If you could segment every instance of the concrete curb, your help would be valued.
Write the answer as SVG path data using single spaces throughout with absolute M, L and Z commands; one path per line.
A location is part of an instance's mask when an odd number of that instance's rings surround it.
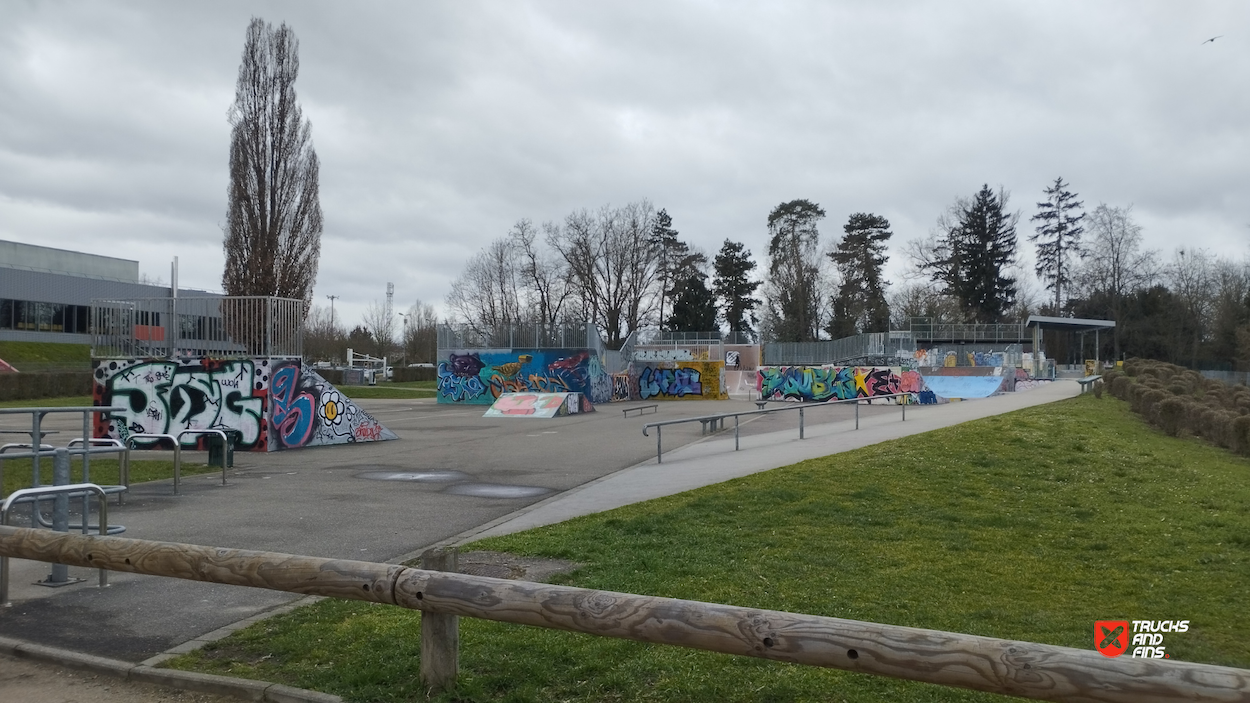
M 267 682 L 171 669 L 158 669 L 145 663 L 137 664 L 64 650 L 0 636 L 0 654 L 111 676 L 124 680 L 153 684 L 175 689 L 228 696 L 253 701 L 273 703 L 343 703 L 339 696 Z

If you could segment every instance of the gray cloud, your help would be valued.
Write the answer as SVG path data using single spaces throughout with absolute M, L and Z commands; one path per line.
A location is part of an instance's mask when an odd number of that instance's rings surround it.
M 763 252 L 766 214 L 781 201 L 802 197 L 818 201 L 830 215 L 822 229 L 831 240 L 851 212 L 873 211 L 891 218 L 898 243 L 925 233 L 948 203 L 986 183 L 1008 187 L 1026 222 L 1045 185 L 1062 174 L 1087 203 L 1134 204 L 1149 245 L 1169 251 L 1183 242 L 1239 258 L 1247 253 L 1247 114 L 1250 43 L 1236 32 L 1250 16 L 1243 3 L 985 3 L 634 3 L 616 6 L 580 3 L 317 4 L 7 3 L 0 12 L 0 238 L 137 258 L 146 272 L 167 277 L 170 257 L 179 255 L 186 286 L 219 287 L 229 131 L 227 119 L 246 23 L 253 14 L 292 26 L 301 42 L 300 95 L 321 161 L 326 230 L 317 295 L 342 295 L 336 307 L 350 320 L 395 281 L 399 306 L 418 298 L 439 303 L 466 258 L 521 218 L 559 219 L 573 209 L 646 198 L 669 211 L 682 235 L 713 252 L 727 236 Z

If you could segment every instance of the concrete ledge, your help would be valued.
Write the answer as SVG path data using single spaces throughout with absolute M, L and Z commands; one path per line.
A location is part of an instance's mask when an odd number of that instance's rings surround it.
M 201 673 L 167 669 L 158 669 L 140 665 L 133 668 L 129 674 L 132 680 L 185 690 L 229 696 L 260 702 L 265 700 L 265 689 L 273 685 L 269 683 Z
M 21 658 L 25 658 L 74 669 L 106 674 L 124 679 L 129 678 L 129 672 L 136 666 L 132 663 L 116 660 L 29 643 L 23 643 L 18 645 L 12 655 Z
M 0 654 L 17 657 L 16 650 L 22 643 L 19 641 L 4 637 L 0 637 Z
M 295 688 L 279 684 L 274 684 L 265 689 L 265 700 L 271 703 L 342 703 L 342 698 L 335 695 Z

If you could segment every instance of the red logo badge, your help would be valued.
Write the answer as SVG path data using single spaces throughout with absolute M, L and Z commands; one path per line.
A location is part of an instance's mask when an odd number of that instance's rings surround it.
M 1130 636 L 1129 621 L 1103 621 L 1095 621 L 1094 628 L 1094 644 L 1098 652 L 1108 657 L 1118 657 L 1126 651 L 1129 645 Z

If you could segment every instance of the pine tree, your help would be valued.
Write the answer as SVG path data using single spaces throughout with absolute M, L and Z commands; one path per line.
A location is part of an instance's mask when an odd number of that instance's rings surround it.
M 672 312 L 666 326 L 667 330 L 677 332 L 703 332 L 717 330 L 715 299 L 707 286 L 707 276 L 702 269 L 707 259 L 701 254 L 694 254 L 688 261 L 688 266 L 679 272 L 672 292 Z
M 966 317 L 971 321 L 986 323 L 1000 322 L 1014 303 L 1016 295 L 1016 282 L 1005 272 L 1015 261 L 1017 240 L 1016 231 L 1019 214 L 1006 211 L 1009 194 L 1002 189 L 996 194 L 985 185 L 971 200 L 960 200 L 951 209 L 951 220 L 945 224 L 935 260 L 926 265 L 945 286 L 947 292 L 957 299 Z
M 883 268 L 887 260 L 886 243 L 892 235 L 889 220 L 873 214 L 857 213 L 850 216 L 844 228 L 845 235 L 829 256 L 839 271 L 842 283 L 832 303 L 834 313 L 828 329 L 832 338 L 836 339 L 859 333 L 889 331 L 890 312 L 884 289 L 890 283 L 883 280 Z
M 1079 211 L 1083 204 L 1074 193 L 1067 190 L 1069 184 L 1064 183 L 1062 178 L 1057 178 L 1052 186 L 1045 190 L 1046 201 L 1038 203 L 1039 211 L 1030 219 L 1039 223 L 1030 239 L 1037 244 L 1037 254 L 1036 273 L 1055 294 L 1054 314 L 1060 314 L 1063 302 L 1063 291 L 1071 281 L 1073 266 L 1070 260 L 1074 256 L 1084 257 L 1084 252 L 1080 244 L 1080 237 L 1084 230 L 1080 223 L 1085 217 L 1084 213 Z
M 714 262 L 713 289 L 722 306 L 721 311 L 730 332 L 740 332 L 754 337 L 755 309 L 760 303 L 753 295 L 763 282 L 749 280 L 750 272 L 756 268 L 756 263 L 752 260 L 750 251 L 745 249 L 744 244 L 726 239 Z
M 820 310 L 822 275 L 818 251 L 819 233 L 817 224 L 826 214 L 820 206 L 804 199 L 779 204 L 768 216 L 768 226 L 770 234 L 768 280 L 765 287 L 767 332 L 774 341 L 791 341 L 798 342 L 815 341 L 821 329 Z
M 688 254 L 688 247 L 678 239 L 678 231 L 672 227 L 672 220 L 664 208 L 656 214 L 650 238 L 650 243 L 655 252 L 657 263 L 656 273 L 660 289 L 660 306 L 658 317 L 661 326 L 665 326 L 665 303 L 674 284 L 681 258 Z

